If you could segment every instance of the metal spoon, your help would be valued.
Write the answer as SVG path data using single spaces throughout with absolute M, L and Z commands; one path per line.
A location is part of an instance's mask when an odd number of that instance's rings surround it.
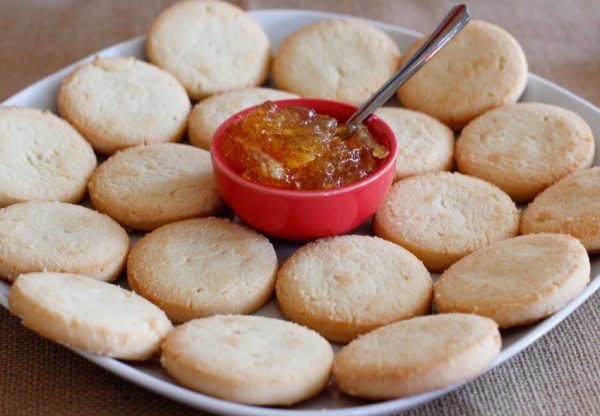
M 455 36 L 458 34 L 471 19 L 470 13 L 467 6 L 463 4 L 453 7 L 442 22 L 438 26 L 424 43 L 398 71 L 369 98 L 348 120 L 346 124 L 345 136 L 348 136 L 354 132 L 359 124 L 390 98 L 397 90 L 402 85 L 424 65 L 444 46 Z

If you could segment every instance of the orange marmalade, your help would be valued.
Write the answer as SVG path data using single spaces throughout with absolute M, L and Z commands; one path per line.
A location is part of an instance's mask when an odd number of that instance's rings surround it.
M 351 134 L 344 138 L 346 125 L 338 123 L 335 118 L 317 113 L 312 109 L 296 106 L 280 108 L 273 102 L 267 101 L 238 121 L 230 125 L 224 133 L 222 145 L 222 154 L 231 167 L 246 179 L 264 185 L 292 189 L 314 190 L 334 188 L 360 180 L 376 169 L 389 152 L 387 148 L 373 139 L 365 125 L 361 125 Z

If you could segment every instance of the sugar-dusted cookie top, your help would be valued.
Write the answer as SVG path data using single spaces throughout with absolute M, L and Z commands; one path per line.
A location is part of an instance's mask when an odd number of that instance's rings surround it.
M 49 339 L 69 347 L 93 353 L 129 360 L 142 360 L 150 358 L 159 351 L 161 342 L 172 327 L 164 312 L 147 300 L 123 288 L 82 275 L 62 273 L 41 272 L 20 275 L 12 285 L 9 295 L 9 304 L 11 313 L 20 317 L 26 327 Z
M 127 228 L 139 230 L 151 230 L 168 223 L 189 218 L 210 216 L 220 212 L 224 206 L 220 198 L 213 172 L 209 152 L 182 144 L 164 143 L 145 146 L 138 146 L 121 151 L 110 157 L 96 169 L 89 183 L 90 198 L 95 208 L 105 213 Z
M 76 69 L 63 82 L 58 95 L 58 104 L 61 115 L 71 123 L 92 145 L 97 152 L 109 155 L 117 151 L 134 145 L 178 141 L 184 134 L 191 105 L 185 91 L 173 76 L 157 67 L 131 57 L 116 57 L 108 58 L 98 57 L 93 61 Z
M 380 117 L 392 128 L 398 144 L 398 155 L 396 164 L 395 181 L 411 176 L 439 171 L 447 171 L 452 168 L 455 142 L 454 133 L 451 129 L 436 119 L 424 113 L 397 107 L 382 107 L 374 113 Z
M 288 321 L 257 316 L 220 315 L 191 321 L 179 326 L 168 335 L 163 345 L 162 364 L 170 375 L 186 387 L 226 400 L 257 405 L 290 405 L 313 396 L 322 390 L 328 382 L 333 362 L 333 350 L 327 341 L 314 331 Z
M 266 237 L 247 227 L 222 218 L 209 217 L 176 222 L 163 226 L 144 236 L 132 249 L 127 265 L 128 283 L 133 290 L 161 307 L 175 323 L 216 314 L 237 313 L 252 313 L 268 300 L 273 291 L 278 264 L 276 254 L 272 244 Z
M 146 43 L 146 50 L 150 61 L 171 73 L 182 83 L 191 98 L 195 100 L 234 89 L 261 85 L 266 79 L 269 71 L 270 57 L 270 41 L 263 29 L 248 15 L 242 10 L 226 2 L 209 0 L 197 1 L 193 0 L 177 2 L 162 12 L 155 20 L 149 30 Z
M 493 242 L 514 236 L 519 232 L 519 211 L 510 197 L 497 187 L 480 179 L 456 173 L 442 172 L 410 177 L 394 184 L 387 198 L 374 216 L 374 231 L 376 235 L 401 245 L 421 259 L 430 271 L 440 272 L 465 255 Z
M 501 340 L 497 325 L 491 319 L 469 314 L 440 314 L 415 318 L 387 325 L 360 337 L 342 349 L 334 360 L 334 375 L 336 383 L 344 393 L 368 399 L 381 400 L 415 395 L 441 388 L 472 378 L 484 372 L 492 363 L 500 351 Z
M 501 328 L 505 328 L 533 323 L 559 310 L 583 290 L 590 279 L 590 262 L 585 249 L 575 238 L 562 234 L 541 233 L 521 236 L 494 243 L 470 254 L 461 259 L 444 272 L 434 285 L 435 304 L 438 312 L 458 312 L 471 313 L 486 316 L 496 321 Z
M 357 235 L 348 235 L 319 240 L 303 247 L 286 260 L 277 275 L 276 294 L 281 311 L 291 320 L 315 330 L 333 342 L 348 342 L 360 335 L 388 323 L 428 313 L 431 309 L 432 283 L 430 275 L 420 260 L 402 247 L 376 237 Z
M 473 20 L 429 62 L 403 86 L 398 90 L 398 95 L 405 107 L 427 113 L 445 123 L 455 130 L 459 130 L 471 120 L 489 110 L 503 105 L 516 102 L 524 90 L 527 82 L 527 63 L 523 50 L 514 37 L 503 29 L 490 23 Z M 425 39 L 421 39 L 405 55 L 408 59 Z
M 124 266 L 129 249 L 130 242 L 126 231 L 117 223 L 106 215 L 82 206 L 57 202 L 26 202 L 12 205 L 0 211 L 0 277 L 12 282 L 19 274 L 44 271 L 83 274 L 103 281 L 113 281 L 119 276 Z
M 292 34 L 282 43 L 274 56 L 272 74 L 276 86 L 304 97 L 331 99 L 358 104 L 370 97 L 399 67 L 400 51 L 392 38 L 382 31 L 366 24 L 351 20 L 324 20 L 309 25 Z
M 96 157 L 91 147 L 79 133 L 63 120 L 49 112 L 30 108 L 0 106 L 0 207 L 32 200 L 52 200 L 75 203 L 79 202 L 85 194 L 87 183 L 96 165 Z
M 521 224 L 521 234 L 546 232 L 568 234 L 580 240 L 589 253 L 600 252 L 600 167 L 595 167 L 572 173 L 549 187 L 537 196 L 527 207 L 523 212 Z
M 508 194 L 517 202 L 528 202 L 544 189 L 575 170 L 590 166 L 593 162 L 595 145 L 591 129 L 581 117 L 570 111 L 556 106 L 539 103 L 521 103 L 504 106 L 488 112 L 471 121 L 462 131 L 456 147 L 456 158 L 458 169 L 463 173 L 481 178 L 498 186 Z

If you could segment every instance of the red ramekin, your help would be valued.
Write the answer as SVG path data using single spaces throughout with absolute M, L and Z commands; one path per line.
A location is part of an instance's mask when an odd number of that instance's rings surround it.
M 230 124 L 244 117 L 256 107 L 250 107 L 227 119 L 216 131 L 211 142 L 211 154 L 214 173 L 223 199 L 235 214 L 243 221 L 254 228 L 272 236 L 287 240 L 299 241 L 342 234 L 356 228 L 377 210 L 387 195 L 393 181 L 397 152 L 397 141 L 390 127 L 377 116 L 372 115 L 364 122 L 375 139 L 389 149 L 389 155 L 381 163 L 377 169 L 361 180 L 341 187 L 323 190 L 294 190 L 271 187 L 248 181 L 230 167 L 220 151 L 224 133 Z M 334 117 L 344 123 L 358 108 L 349 104 L 327 100 L 302 98 L 274 101 L 279 107 L 302 106 L 315 109 L 319 113 Z

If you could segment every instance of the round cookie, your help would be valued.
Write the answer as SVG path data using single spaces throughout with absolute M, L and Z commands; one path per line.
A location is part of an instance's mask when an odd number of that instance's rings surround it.
M 467 314 L 441 314 L 410 319 L 385 326 L 360 337 L 342 349 L 334 360 L 334 374 L 335 380 L 341 391 L 350 395 L 368 399 L 381 400 L 414 395 L 441 388 L 475 377 L 488 369 L 500 352 L 501 339 L 496 323 L 488 318 Z
M 246 88 L 212 96 L 202 101 L 195 106 L 190 114 L 188 122 L 188 136 L 191 144 L 200 148 L 209 149 L 213 134 L 222 123 L 230 117 L 239 112 L 249 107 L 261 104 L 266 101 L 271 100 L 278 100 L 298 98 L 298 96 L 290 93 L 269 88 Z
M 423 261 L 428 270 L 435 272 L 442 272 L 453 263 L 468 254 L 491 243 L 517 235 L 519 228 L 519 212 L 511 198 L 495 186 L 482 180 L 457 173 L 442 172 L 407 178 L 394 184 L 387 198 L 374 216 L 374 233 L 379 236 L 405 247 Z
M 121 151 L 109 158 L 96 169 L 89 183 L 89 190 L 91 201 L 97 210 L 107 214 L 126 228 L 141 230 L 151 230 L 168 223 L 189 218 L 213 215 L 224 209 L 213 173 L 209 152 L 181 144 L 166 143 L 144 146 L 138 146 Z
M 369 98 L 397 70 L 400 60 L 400 51 L 392 38 L 382 31 L 369 25 L 351 20 L 324 20 L 306 26 L 285 39 L 278 49 L 274 57 L 272 71 L 273 81 L 278 88 L 292 92 L 304 97 L 324 98 L 359 104 Z
M 519 103 L 489 111 L 470 122 L 462 131 L 456 147 L 456 158 L 458 169 L 463 173 L 481 178 L 498 186 L 517 202 L 528 202 L 545 188 L 573 171 L 592 165 L 594 154 L 594 141 L 591 130 L 584 120 L 576 114 L 560 107 L 538 103 Z
M 405 107 L 424 112 L 440 120 L 455 130 L 459 130 L 471 120 L 489 110 L 506 104 L 515 103 L 525 89 L 528 73 L 526 58 L 520 45 L 509 33 L 497 26 L 486 22 L 473 20 L 425 66 L 399 89 L 398 96 Z M 410 58 L 425 39 L 421 39 L 404 55 Z
M 270 62 L 270 41 L 263 29 L 248 15 L 242 10 L 226 2 L 207 0 L 203 1 L 187 1 L 177 2 L 162 12 L 153 23 L 149 31 L 146 43 L 146 50 L 150 61 L 173 74 L 185 88 L 191 98 L 195 100 L 234 89 L 261 85 L 267 79 Z
M 396 137 L 398 144 L 398 154 L 394 180 L 399 180 L 411 176 L 439 171 L 447 171 L 452 169 L 455 140 L 453 131 L 445 125 L 427 114 L 398 107 L 382 107 L 374 113 L 381 118 L 390 126 Z
M 267 238 L 251 229 L 225 219 L 211 217 L 181 221 L 166 225 L 144 236 L 132 249 L 127 266 L 128 281 L 132 290 L 150 300 L 164 310 L 172 321 L 180 322 L 211 315 L 233 313 L 247 314 L 253 312 L 265 303 L 272 294 L 278 263 L 274 248 Z
M 580 240 L 589 253 L 600 252 L 600 228 L 599 224 L 600 212 L 600 167 L 595 167 L 573 173 L 562 179 L 539 194 L 528 206 L 523 212 L 521 224 L 521 234 L 546 232 L 568 234 Z
M 119 150 L 136 145 L 179 141 L 185 132 L 187 120 L 191 105 L 185 91 L 173 76 L 159 68 L 131 57 L 120 57 L 104 58 L 98 57 L 93 61 L 76 69 L 62 83 L 58 96 L 58 105 L 61 115 L 71 123 L 91 144 L 97 152 L 110 155 Z
M 164 312 L 144 298 L 117 286 L 82 275 L 43 272 L 20 275 L 13 284 L 9 293 L 9 305 L 11 313 L 21 318 L 24 326 L 47 338 L 71 348 L 127 360 L 144 360 L 150 358 L 159 351 L 161 342 L 172 327 Z
M 532 323 L 548 316 L 560 309 L 579 294 L 590 280 L 590 263 L 586 250 L 575 238 L 562 234 L 548 234 L 544 233 L 521 236 L 494 243 L 464 257 L 444 272 L 434 285 L 434 298 L 437 310 L 442 313 L 451 312 L 473 313 L 491 318 L 503 329 Z
M 430 274 L 416 257 L 401 247 L 376 237 L 356 235 L 349 235 L 325 239 L 306 245 L 294 253 L 283 265 L 278 273 L 276 287 L 277 301 L 282 312 L 291 320 L 315 330 L 331 341 L 344 343 L 376 328 L 389 323 L 429 313 L 432 300 L 432 282 Z
M 313 331 L 287 321 L 256 316 L 222 315 L 191 321 L 178 327 L 168 335 L 163 344 L 162 363 L 170 375 L 186 387 L 226 400 L 256 405 L 290 405 L 313 396 L 322 390 L 328 382 L 333 362 L 333 350 L 327 341 Z
M 127 233 L 120 225 L 107 216 L 82 206 L 56 202 L 26 202 L 12 205 L 0 210 L 0 278 L 11 281 L 17 278 L 20 274 L 45 271 L 81 274 L 105 281 L 112 281 L 118 278 L 125 265 L 130 243 Z
M 30 108 L 0 106 L 0 179 L 0 208 L 11 204 L 33 200 L 52 200 L 77 203 L 85 196 L 87 182 L 96 166 L 96 157 L 91 147 L 79 133 L 63 120 L 49 112 Z

